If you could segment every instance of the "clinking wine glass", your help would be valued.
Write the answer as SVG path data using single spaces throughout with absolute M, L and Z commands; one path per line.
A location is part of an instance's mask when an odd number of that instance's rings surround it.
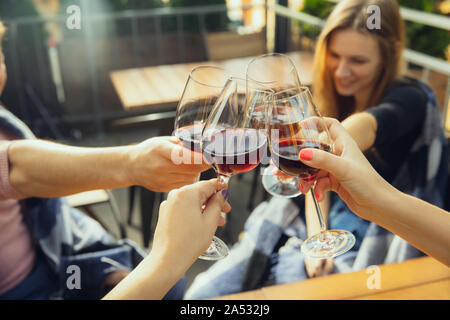
M 182 161 L 193 161 L 198 164 L 202 163 L 202 157 L 200 144 L 202 131 L 207 118 L 218 98 L 224 86 L 230 75 L 227 71 L 219 67 L 211 66 L 199 66 L 191 70 L 183 92 L 177 107 L 173 134 L 178 138 L 183 146 L 194 153 L 194 157 L 183 155 Z M 225 243 L 220 239 L 214 236 L 211 244 L 207 251 L 198 258 L 208 260 L 216 260 L 226 256 L 228 249 Z M 200 175 L 197 178 L 199 181 Z
M 256 81 L 270 88 L 276 93 L 281 92 L 285 95 L 296 93 L 301 85 L 295 65 L 289 56 L 278 53 L 271 53 L 262 55 L 256 57 L 250 61 L 247 67 L 246 77 L 250 80 Z M 273 196 L 281 196 L 287 198 L 295 197 L 302 194 L 298 187 L 298 178 L 280 173 L 272 163 L 264 169 L 262 177 L 262 183 L 266 191 Z M 266 121 L 267 110 L 260 110 L 258 116 Z M 291 113 L 287 110 L 284 114 L 287 116 Z M 283 111 L 279 110 L 278 116 L 282 115 Z M 279 106 L 276 108 L 281 108 L 284 106 Z
M 205 160 L 212 165 L 216 172 L 219 182 L 227 184 L 232 175 L 249 171 L 257 167 L 266 152 L 267 140 L 266 132 L 265 128 L 254 127 L 253 114 L 254 110 L 261 106 L 271 103 L 271 98 L 272 92 L 256 83 L 242 79 L 232 77 L 227 81 L 221 94 L 209 116 L 203 129 L 201 145 Z
M 179 139 L 183 146 L 195 152 L 201 153 L 200 144 L 202 130 L 207 118 L 230 75 L 226 70 L 219 67 L 211 66 L 198 66 L 191 70 L 181 97 L 177 107 L 173 134 Z
M 312 236 L 303 242 L 301 248 L 304 255 L 313 258 L 330 258 L 341 254 L 352 248 L 355 243 L 355 238 L 353 234 L 345 230 L 327 230 L 320 207 L 314 195 L 314 184 L 317 177 L 318 169 L 310 167 L 299 160 L 299 152 L 305 148 L 316 148 L 329 152 L 333 152 L 333 145 L 326 126 L 317 108 L 314 103 L 308 87 L 301 87 L 299 93 L 291 95 L 281 92 L 274 95 L 274 107 L 270 107 L 269 114 L 268 133 L 272 159 L 274 163 L 280 170 L 289 175 L 295 176 L 313 185 L 310 190 L 320 225 L 320 232 Z M 288 117 L 284 114 L 286 110 L 290 113 Z M 287 108 L 276 108 L 283 105 Z M 284 112 L 278 117 L 280 111 Z

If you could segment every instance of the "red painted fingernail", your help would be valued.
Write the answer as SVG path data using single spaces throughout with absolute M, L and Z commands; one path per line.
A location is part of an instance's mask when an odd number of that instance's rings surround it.
M 319 191 L 315 191 L 315 196 L 316 200 L 320 200 L 321 196 L 321 192 Z
M 311 150 L 301 150 L 299 155 L 301 160 L 309 161 L 312 160 L 313 156 L 313 151 Z
M 299 184 L 299 189 L 303 194 L 303 185 L 301 184 Z

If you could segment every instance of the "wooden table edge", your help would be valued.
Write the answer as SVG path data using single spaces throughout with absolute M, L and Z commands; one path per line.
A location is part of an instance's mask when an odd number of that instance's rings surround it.
M 393 284 L 389 284 L 387 288 L 382 288 L 381 291 L 375 289 L 373 292 L 361 291 L 354 293 L 342 294 L 335 297 L 329 296 L 311 295 L 311 298 L 305 297 L 299 298 L 292 295 L 286 295 L 280 292 L 299 289 L 313 288 L 316 283 L 318 288 L 321 285 L 325 285 L 331 281 L 343 281 L 343 279 L 354 277 L 369 277 L 369 274 L 366 274 L 366 269 L 348 273 L 333 274 L 323 277 L 309 279 L 297 282 L 265 287 L 255 290 L 227 295 L 215 298 L 218 300 L 245 300 L 249 299 L 262 300 L 314 300 L 318 299 L 331 300 L 341 300 L 356 299 L 360 297 L 365 297 L 369 296 L 426 284 L 428 283 L 450 279 L 450 268 L 430 257 L 421 257 L 414 259 L 408 260 L 404 262 L 378 266 L 380 270 L 392 274 L 404 268 L 408 268 L 416 271 L 426 266 L 431 267 L 436 271 L 424 279 L 418 282 L 402 284 L 402 280 L 399 285 L 390 286 Z

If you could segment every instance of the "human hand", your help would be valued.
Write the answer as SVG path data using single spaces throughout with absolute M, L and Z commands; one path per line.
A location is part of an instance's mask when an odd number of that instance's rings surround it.
M 218 183 L 215 179 L 207 181 L 203 181 L 174 190 L 169 193 L 167 200 L 162 203 L 160 207 L 159 217 L 155 233 L 152 251 L 153 254 L 162 255 L 176 263 L 182 267 L 188 268 L 200 255 L 206 251 L 210 244 L 218 225 L 223 225 L 224 221 L 221 216 L 221 212 L 227 213 L 231 210 L 231 206 L 227 203 L 221 191 L 226 189 L 226 185 Z
M 334 264 L 334 258 L 318 259 L 311 258 L 305 257 L 304 264 L 305 262 L 305 267 L 308 277 L 311 278 L 315 277 L 328 275 L 333 270 Z
M 136 185 L 140 185 L 156 192 L 167 192 L 173 189 L 179 188 L 185 185 L 191 184 L 197 181 L 197 175 L 211 167 L 205 162 L 202 157 L 180 145 L 177 138 L 168 136 L 166 137 L 158 137 L 152 138 L 133 146 L 130 154 L 132 166 L 131 168 L 131 181 Z M 184 156 L 183 161 L 178 161 L 181 156 Z
M 106 295 L 103 299 L 161 299 L 195 261 L 209 246 L 217 227 L 221 222 L 221 211 L 227 213 L 232 209 L 221 192 L 228 186 L 219 183 L 214 179 L 207 181 L 202 181 L 169 192 L 167 200 L 162 202 L 160 206 L 159 216 L 156 228 L 151 252 L 133 271 Z
M 276 176 L 279 181 L 281 181 L 288 180 L 293 178 L 293 176 L 287 174 L 278 169 L 275 165 L 272 159 L 270 160 L 270 164 L 273 168 L 271 172 L 271 174 Z
M 322 169 L 317 175 L 317 181 L 315 187 L 315 194 L 319 201 L 323 199 L 324 192 L 330 190 L 337 192 L 341 199 L 347 204 L 350 209 L 361 217 L 370 220 L 372 208 L 376 208 L 380 201 L 383 201 L 383 193 L 392 188 L 373 168 L 358 147 L 356 143 L 337 120 L 329 118 L 324 118 L 335 147 L 335 154 L 330 153 L 319 149 L 305 149 L 301 150 L 299 156 L 301 161 L 312 167 Z M 303 193 L 307 192 L 311 186 L 309 182 L 300 181 L 299 186 Z

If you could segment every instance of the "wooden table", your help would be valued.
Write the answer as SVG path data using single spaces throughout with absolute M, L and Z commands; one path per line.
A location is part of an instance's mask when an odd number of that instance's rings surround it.
M 215 298 L 219 300 L 283 300 L 342 299 L 385 299 L 389 300 L 394 299 L 429 299 L 450 300 L 450 268 L 430 257 L 423 257 L 391 265 L 381 265 L 377 271 L 363 270 L 356 272 L 337 274 L 316 278 L 294 283 L 265 287 L 261 289 L 242 293 Z M 379 281 L 379 288 L 377 289 L 377 282 L 373 281 L 376 274 L 380 276 Z M 372 288 L 368 289 L 368 281 Z
M 201 65 L 212 65 L 219 66 L 228 70 L 234 75 L 240 77 L 245 77 L 245 72 L 247 64 L 254 57 L 246 57 L 219 61 L 208 61 L 182 64 L 164 65 L 149 67 L 112 71 L 110 75 L 112 82 L 125 110 L 134 110 L 140 108 L 155 106 L 162 106 L 177 103 L 181 95 L 190 71 L 195 67 Z M 312 75 L 313 53 L 306 52 L 295 52 L 287 53 L 293 60 L 295 64 L 301 80 L 303 84 L 308 85 L 312 83 Z

